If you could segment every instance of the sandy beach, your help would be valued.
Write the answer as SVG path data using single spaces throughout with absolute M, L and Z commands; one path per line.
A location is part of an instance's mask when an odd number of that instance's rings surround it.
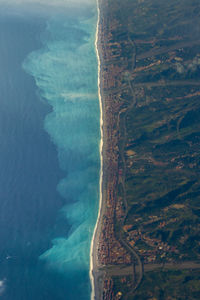
M 99 147 L 101 167 L 100 168 L 99 191 L 99 207 L 97 221 L 95 226 L 93 235 L 91 243 L 90 256 L 90 271 L 91 289 L 92 287 L 91 296 L 91 300 L 101 299 L 101 294 L 102 290 L 101 286 L 102 284 L 101 279 L 104 273 L 99 270 L 97 252 L 98 254 L 98 247 L 100 236 L 102 224 L 102 217 L 104 213 L 105 207 L 103 200 L 105 191 L 104 185 L 104 181 L 105 181 L 103 168 L 104 162 L 104 146 L 105 148 L 104 135 L 105 122 L 104 117 L 104 110 L 101 92 L 101 62 L 99 48 L 100 24 L 100 13 L 99 0 L 97 0 L 97 8 L 98 14 L 96 34 L 95 45 L 97 57 L 98 65 L 98 92 L 100 112 L 100 124 L 101 138 Z

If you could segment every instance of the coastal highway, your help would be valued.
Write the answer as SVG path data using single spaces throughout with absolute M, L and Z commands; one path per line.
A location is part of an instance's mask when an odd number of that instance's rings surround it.
M 144 273 L 147 272 L 153 271 L 157 269 L 168 270 L 189 270 L 200 269 L 200 264 L 194 261 L 186 261 L 186 262 L 175 264 L 176 263 L 157 264 L 153 263 L 145 264 L 143 266 Z M 125 266 L 110 266 L 106 267 L 106 271 L 109 276 L 124 276 L 133 275 L 133 266 L 127 266 L 123 265 Z M 135 267 L 137 273 L 138 272 L 139 266 L 138 266 Z

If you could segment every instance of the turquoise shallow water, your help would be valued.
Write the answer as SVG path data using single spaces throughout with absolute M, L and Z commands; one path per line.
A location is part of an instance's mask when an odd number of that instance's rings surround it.
M 47 266 L 61 272 L 68 273 L 75 278 L 77 272 L 89 273 L 89 255 L 91 239 L 97 215 L 98 206 L 99 158 L 98 142 L 100 138 L 99 127 L 99 107 L 97 91 L 97 61 L 94 47 L 96 24 L 96 17 L 88 18 L 81 16 L 81 18 L 69 17 L 59 15 L 48 21 L 47 30 L 42 39 L 43 48 L 30 54 L 23 64 L 24 69 L 35 78 L 39 93 L 52 107 L 53 111 L 45 117 L 44 126 L 57 148 L 60 168 L 65 172 L 66 176 L 59 182 L 57 189 L 61 196 L 67 200 L 67 204 L 59 211 L 59 218 L 66 218 L 70 228 L 67 234 L 52 239 L 52 246 L 39 257 L 45 261 Z M 87 292 L 88 278 L 85 278 L 84 284 Z
M 20 58 L 23 76 L 31 76 L 36 84 L 30 90 L 28 85 L 23 87 L 27 95 L 34 94 L 38 101 L 44 105 L 48 104 L 50 109 L 43 115 L 42 126 L 39 130 L 50 137 L 50 141 L 44 145 L 36 142 L 32 147 L 38 149 L 37 160 L 38 165 L 42 165 L 46 155 L 52 157 L 53 166 L 50 171 L 46 169 L 40 177 L 40 168 L 36 169 L 34 176 L 39 178 L 42 187 L 44 182 L 45 188 L 51 190 L 52 197 L 46 193 L 37 204 L 38 214 L 48 215 L 50 210 L 54 217 L 48 222 L 49 226 L 47 230 L 48 234 L 44 238 L 46 242 L 40 246 L 42 235 L 34 241 L 37 246 L 37 256 L 23 263 L 30 274 L 26 274 L 22 267 L 23 276 L 31 276 L 26 278 L 27 285 L 31 287 L 33 280 L 33 274 L 43 272 L 48 279 L 44 280 L 42 287 L 35 288 L 33 299 L 51 299 L 47 291 L 53 289 L 52 299 L 90 299 L 89 259 L 90 245 L 98 210 L 99 190 L 99 172 L 100 168 L 99 149 L 100 134 L 99 123 L 99 104 L 97 86 L 97 62 L 94 44 L 97 18 L 96 13 L 96 2 L 93 6 L 88 6 L 86 10 L 61 10 L 55 13 L 51 10 L 50 15 L 46 10 L 44 18 L 40 12 L 40 21 L 43 25 L 33 33 L 37 38 L 39 45 Z M 15 299 L 32 299 L 29 292 L 24 289 L 21 295 L 18 289 Z M 55 174 L 60 169 L 58 176 L 48 182 L 48 178 L 54 171 L 54 164 L 53 160 L 57 160 L 58 165 L 55 169 Z M 0 278 L 9 289 L 9 279 L 7 275 Z M 14 265 L 10 264 L 5 266 L 11 274 Z M 25 131 L 21 142 L 27 143 Z M 56 148 L 50 156 L 50 147 Z M 27 28 L 26 24 L 20 30 L 20 33 Z M 29 148 L 30 155 L 26 160 L 30 160 L 32 148 Z M 43 154 L 40 158 L 40 147 L 42 147 Z M 18 255 L 23 257 L 24 253 L 18 251 Z M 26 178 L 23 177 L 22 181 L 26 186 Z M 25 158 L 21 157 L 23 164 L 26 164 Z M 32 23 L 37 22 L 34 14 Z M 23 129 L 28 124 L 24 122 L 22 125 Z M 15 222 L 23 222 L 23 217 Z M 47 165 L 51 167 L 51 158 Z M 49 199 L 49 208 L 48 205 L 48 198 L 44 199 L 46 194 Z M 23 286 L 23 277 L 19 280 Z M 14 299 L 5 295 L 5 299 Z M 19 106 L 21 99 L 19 96 L 18 102 Z M 34 113 L 30 107 L 30 114 Z M 34 275 L 34 282 L 38 277 Z M 30 200 L 30 213 L 32 204 Z M 36 209 L 33 216 L 37 215 Z M 26 232 L 25 227 L 22 232 Z M 36 290 L 38 288 L 38 297 Z

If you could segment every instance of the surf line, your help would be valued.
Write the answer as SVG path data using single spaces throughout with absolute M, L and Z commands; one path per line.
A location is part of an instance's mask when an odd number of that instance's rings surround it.
M 95 243 L 95 240 L 97 233 L 98 226 L 100 221 L 102 205 L 102 193 L 103 173 L 103 109 L 101 93 L 100 86 L 100 79 L 101 67 L 99 51 L 98 47 L 99 37 L 100 12 L 99 4 L 99 0 L 97 0 L 97 10 L 98 14 L 96 32 L 95 46 L 98 64 L 98 95 L 100 111 L 100 130 L 101 136 L 99 148 L 100 158 L 100 168 L 99 189 L 99 204 L 98 215 L 94 230 L 93 235 L 91 242 L 90 253 L 90 271 L 91 291 L 91 300 L 95 300 L 95 285 L 93 271 L 94 273 L 94 259 L 95 255 L 94 251 L 96 250 Z M 97 241 L 96 241 L 97 244 L 99 242 Z

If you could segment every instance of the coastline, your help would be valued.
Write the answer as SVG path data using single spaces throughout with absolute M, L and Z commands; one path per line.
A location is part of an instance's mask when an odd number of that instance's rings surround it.
M 96 295 L 101 292 L 99 291 L 97 292 L 98 288 L 97 287 L 98 278 L 96 278 L 97 276 L 96 277 L 98 270 L 98 262 L 97 255 L 99 239 L 100 230 L 99 226 L 101 225 L 100 221 L 101 219 L 103 207 L 103 154 L 104 138 L 103 127 L 104 123 L 103 114 L 103 106 L 101 92 L 101 64 L 98 44 L 99 42 L 99 35 L 100 15 L 99 0 L 96 0 L 97 6 L 97 11 L 98 15 L 97 20 L 96 34 L 95 43 L 95 47 L 98 65 L 98 95 L 100 111 L 100 131 L 101 137 L 99 146 L 100 162 L 100 167 L 99 190 L 99 206 L 97 220 L 94 229 L 93 236 L 91 241 L 90 254 L 90 270 L 89 272 L 91 284 L 91 300 L 99 299 L 100 298 Z

